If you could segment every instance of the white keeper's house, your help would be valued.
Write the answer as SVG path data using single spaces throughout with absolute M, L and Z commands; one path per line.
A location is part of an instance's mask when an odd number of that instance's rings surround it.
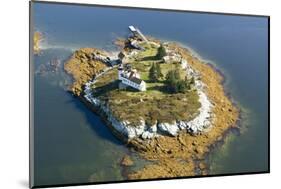
M 129 86 L 136 89 L 140 91 L 146 91 L 146 84 L 142 79 L 141 81 L 140 76 L 136 69 L 132 69 L 130 64 L 121 64 L 118 68 L 118 78 L 124 85 Z

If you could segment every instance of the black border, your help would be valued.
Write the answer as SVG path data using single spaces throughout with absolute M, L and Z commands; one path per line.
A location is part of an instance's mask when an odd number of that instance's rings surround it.
M 261 174 L 270 173 L 270 16 L 268 15 L 241 14 L 235 13 L 214 12 L 185 10 L 167 9 L 156 8 L 134 7 L 124 6 L 108 5 L 94 4 L 80 3 L 76 3 L 60 2 L 50 1 L 30 0 L 29 3 L 29 187 L 32 188 L 62 187 L 69 186 L 97 185 L 98 184 L 109 184 L 137 182 L 151 181 L 172 180 L 180 179 L 199 178 L 206 178 L 226 176 L 235 176 L 244 175 Z M 81 183 L 65 184 L 43 185 L 34 185 L 32 175 L 33 177 L 33 166 L 34 162 L 32 158 L 33 158 L 33 136 L 33 125 L 31 122 L 33 114 L 32 101 L 33 96 L 31 96 L 33 88 L 33 86 L 31 82 L 33 78 L 31 70 L 32 68 L 32 62 L 33 50 L 32 46 L 33 38 L 32 6 L 32 3 L 58 4 L 65 5 L 88 6 L 96 7 L 113 8 L 117 8 L 147 10 L 152 10 L 161 11 L 193 13 L 223 15 L 237 16 L 256 17 L 263 17 L 268 19 L 268 170 L 259 172 L 230 173 L 209 175 L 195 176 L 174 177 L 170 178 L 160 178 L 132 180 L 112 181 L 97 182 Z

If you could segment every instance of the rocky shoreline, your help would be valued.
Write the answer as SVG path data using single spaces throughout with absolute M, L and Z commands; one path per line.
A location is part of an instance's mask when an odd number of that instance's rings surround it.
M 196 76 L 195 83 L 201 105 L 198 115 L 193 119 L 187 122 L 179 120 L 172 124 L 168 123 L 158 123 L 149 127 L 145 125 L 145 120 L 142 120 L 140 125 L 136 127 L 131 127 L 126 121 L 120 122 L 113 116 L 107 104 L 92 96 L 90 87 L 95 81 L 93 77 L 98 78 L 99 74 L 103 74 L 110 69 L 105 66 L 101 66 L 102 61 L 94 61 L 87 59 L 87 55 L 83 55 L 84 60 L 80 60 L 76 53 L 69 62 L 75 62 L 76 66 L 81 63 L 93 63 L 92 66 L 87 66 L 76 73 L 83 74 L 87 71 L 86 77 L 78 81 L 74 75 L 75 81 L 70 90 L 76 95 L 92 110 L 100 115 L 107 125 L 117 137 L 131 146 L 145 159 L 155 161 L 154 164 L 146 166 L 142 169 L 127 175 L 128 179 L 142 179 L 171 177 L 190 176 L 196 174 L 196 165 L 199 165 L 202 169 L 200 174 L 207 174 L 207 169 L 204 163 L 204 158 L 211 148 L 217 141 L 221 141 L 224 134 L 231 128 L 235 127 L 239 114 L 237 109 L 227 96 L 222 85 L 223 77 L 211 66 L 204 63 L 186 49 L 175 44 L 174 48 L 188 61 L 189 65 L 187 69 L 187 73 Z M 64 66 L 68 74 L 73 74 L 69 65 Z M 92 53 L 96 50 L 86 49 Z M 96 66 L 93 65 L 99 63 L 98 71 Z M 200 161 L 200 163 L 196 164 L 195 161 Z
M 130 140 L 140 136 L 143 139 L 150 139 L 157 136 L 161 135 L 165 135 L 176 136 L 180 131 L 185 130 L 192 134 L 197 134 L 206 130 L 211 124 L 211 119 L 212 115 L 211 108 L 212 110 L 212 105 L 207 96 L 204 92 L 204 84 L 199 80 L 200 74 L 196 72 L 189 66 L 186 71 L 186 73 L 195 77 L 195 86 L 197 90 L 201 106 L 199 110 L 199 115 L 190 121 L 186 121 L 178 120 L 173 123 L 156 123 L 155 125 L 149 126 L 145 124 L 145 120 L 140 121 L 141 124 L 137 126 L 130 126 L 130 123 L 126 121 L 119 121 L 113 116 L 111 111 L 107 104 L 102 102 L 97 98 L 93 98 L 91 87 L 95 82 L 98 77 L 110 69 L 106 70 L 99 75 L 96 76 L 93 80 L 86 83 L 84 87 L 84 91 L 83 95 L 89 103 L 96 107 L 94 108 L 99 110 L 103 112 L 101 113 L 106 116 L 108 121 L 113 128 L 122 135 L 122 140 Z

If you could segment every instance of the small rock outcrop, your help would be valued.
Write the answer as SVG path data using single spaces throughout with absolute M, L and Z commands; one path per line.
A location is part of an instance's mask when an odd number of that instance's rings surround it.
M 159 123 L 158 125 L 158 129 L 163 132 L 172 136 L 176 136 L 178 134 L 179 128 L 177 124 L 175 123 L 177 122 L 175 122 L 171 124 L 167 123 Z
M 125 155 L 122 159 L 120 163 L 122 166 L 128 166 L 126 167 L 131 166 L 134 164 L 134 163 L 130 157 L 131 156 Z

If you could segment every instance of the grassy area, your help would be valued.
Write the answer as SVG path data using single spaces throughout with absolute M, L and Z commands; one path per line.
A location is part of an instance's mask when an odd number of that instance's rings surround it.
M 117 79 L 118 79 L 118 72 L 117 68 L 113 68 L 115 69 L 112 69 L 108 71 L 104 74 L 102 75 L 96 80 L 95 87 L 100 87 L 105 85 Z
M 126 120 L 133 124 L 131 125 L 138 124 L 141 118 L 145 120 L 150 125 L 155 124 L 156 121 L 161 122 L 168 122 L 170 123 L 176 120 L 190 120 L 197 115 L 200 104 L 198 101 L 198 96 L 195 91 L 191 91 L 187 93 L 181 93 L 170 95 L 164 95 L 163 93 L 155 91 L 139 92 L 135 92 L 115 89 L 109 90 L 105 93 L 101 94 L 101 98 L 109 103 L 110 108 L 115 116 L 120 120 Z
M 148 125 L 153 125 L 156 121 L 161 122 L 168 122 L 170 123 L 176 120 L 190 120 L 196 116 L 201 105 L 198 101 L 198 95 L 196 91 L 188 91 L 184 93 L 171 94 L 167 92 L 164 82 L 165 76 L 168 71 L 176 68 L 180 64 L 166 64 L 164 63 L 160 64 L 164 77 L 157 82 L 150 82 L 148 75 L 149 70 L 153 62 L 158 60 L 154 57 L 157 55 L 157 47 L 151 47 L 139 53 L 135 60 L 131 60 L 132 67 L 136 68 L 140 73 L 143 80 L 146 81 L 147 91 L 142 92 L 129 88 L 120 90 L 118 87 L 117 72 L 116 68 L 107 72 L 102 76 L 98 78 L 94 86 L 93 95 L 108 103 L 115 117 L 120 120 L 127 120 L 133 125 L 139 124 L 140 119 L 144 119 Z M 184 77 L 185 73 L 181 69 L 181 76 Z

